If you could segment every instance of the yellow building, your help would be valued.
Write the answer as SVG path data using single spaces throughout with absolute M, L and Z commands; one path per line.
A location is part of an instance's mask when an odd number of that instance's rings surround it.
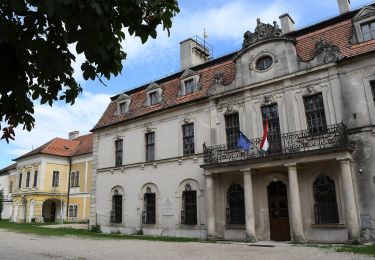
M 16 163 L 16 174 L 10 177 L 10 181 L 12 185 L 13 206 L 11 220 L 15 222 L 59 222 L 61 219 L 73 222 L 89 220 L 90 215 L 91 168 L 92 156 L 92 134 L 80 136 L 78 131 L 69 133 L 69 139 L 55 138 L 43 145 L 15 159 Z

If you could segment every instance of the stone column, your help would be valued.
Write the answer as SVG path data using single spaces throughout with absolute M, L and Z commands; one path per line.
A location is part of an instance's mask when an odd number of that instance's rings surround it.
M 214 199 L 213 178 L 211 173 L 207 173 L 205 174 L 206 188 L 207 208 L 207 228 L 208 238 L 210 239 L 214 239 L 216 235 L 215 229 L 215 225 L 214 200 Z
M 290 214 L 289 212 L 292 235 L 292 240 L 298 242 L 304 242 L 304 237 L 302 221 L 301 207 L 297 173 L 297 164 L 287 164 L 288 170 L 289 195 L 289 199 L 290 207 L 289 205 Z
M 245 211 L 246 233 L 246 240 L 249 241 L 256 241 L 255 226 L 255 219 L 254 210 L 252 182 L 251 169 L 245 169 L 247 170 L 243 170 L 244 184 L 244 193 Z
M 358 215 L 356 203 L 352 176 L 351 165 L 351 160 L 348 158 L 338 158 L 340 163 L 341 173 L 343 185 L 343 196 L 346 210 L 345 214 L 346 218 L 346 225 L 348 232 L 348 236 L 349 240 L 358 240 L 360 237 L 360 231 Z

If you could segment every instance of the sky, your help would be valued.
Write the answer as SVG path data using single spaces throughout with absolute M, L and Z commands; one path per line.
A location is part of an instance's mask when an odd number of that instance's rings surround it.
M 57 103 L 52 107 L 35 103 L 35 128 L 29 132 L 21 128 L 16 129 L 16 140 L 7 144 L 4 140 L 0 140 L 0 169 L 12 163 L 12 160 L 56 137 L 67 138 L 69 132 L 77 130 L 82 134 L 87 134 L 97 122 L 110 101 L 110 97 L 141 85 L 148 83 L 172 73 L 179 71 L 180 67 L 179 52 L 179 43 L 184 40 L 195 35 L 202 36 L 205 29 L 208 34 L 207 41 L 214 47 L 213 56 L 216 58 L 241 48 L 244 32 L 248 30 L 253 31 L 256 24 L 256 18 L 260 18 L 264 22 L 271 23 L 276 20 L 279 24 L 279 16 L 288 12 L 296 24 L 296 29 L 304 27 L 339 14 L 337 0 L 260 0 L 179 0 L 179 5 L 181 10 L 173 20 L 171 34 L 168 38 L 167 32 L 160 29 L 156 39 L 149 39 L 143 46 L 140 40 L 127 34 L 122 46 L 127 54 L 127 58 L 123 63 L 124 67 L 121 75 L 104 81 L 106 86 L 97 81 L 84 81 L 80 69 L 80 65 L 84 59 L 84 55 L 79 55 L 73 65 L 75 72 L 74 76 L 83 88 L 83 92 L 77 99 L 73 106 Z M 351 0 L 351 7 L 356 8 L 369 2 L 369 0 Z M 70 46 L 73 53 L 76 46 Z

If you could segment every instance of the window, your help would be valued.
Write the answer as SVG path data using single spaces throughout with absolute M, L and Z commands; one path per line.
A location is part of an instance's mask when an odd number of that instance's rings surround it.
M 122 166 L 123 156 L 123 140 L 121 139 L 115 141 L 115 166 Z
M 26 179 L 26 185 L 24 186 L 29 187 L 30 181 L 30 172 L 27 172 Z
M 117 190 L 115 190 L 113 195 L 112 198 L 112 204 L 111 219 L 111 223 L 122 223 L 122 195 L 119 194 Z
M 189 123 L 182 126 L 183 130 L 183 152 L 184 156 L 191 155 L 192 155 L 195 153 L 194 136 L 194 125 L 193 123 Z
M 123 102 L 119 104 L 119 111 L 121 115 L 125 114 L 126 112 L 126 102 Z
M 304 97 L 305 113 L 306 115 L 307 125 L 309 132 L 313 135 L 325 133 L 327 129 L 327 127 L 324 108 L 323 97 L 321 93 L 311 96 Z
M 245 216 L 244 191 L 242 187 L 240 185 L 236 184 L 232 184 L 230 188 L 228 189 L 227 194 L 227 204 L 228 206 L 226 210 L 226 223 L 229 224 L 245 224 Z
M 336 198 L 336 194 L 334 181 L 327 176 L 323 175 L 319 175 L 313 184 L 313 188 L 315 205 L 314 204 L 315 210 L 315 218 L 316 224 L 333 223 L 339 223 L 337 204 Z
M 268 129 L 269 153 L 273 153 L 280 152 L 282 149 L 281 141 L 280 128 L 278 113 L 278 106 L 276 103 L 271 105 L 263 106 L 261 107 L 261 111 L 262 115 L 263 125 L 265 125 L 267 118 L 268 120 Z
M 370 84 L 372 94 L 373 98 L 374 106 L 375 104 L 375 81 L 371 81 Z
M 273 62 L 273 58 L 271 56 L 267 55 L 259 58 L 256 62 L 256 69 L 260 71 L 264 71 L 268 69 L 272 66 Z
M 142 213 L 142 220 L 144 224 L 155 224 L 156 222 L 156 194 L 152 192 L 150 187 L 148 187 L 146 188 L 146 192 L 144 195 L 144 210 Z
M 149 99 L 150 103 L 149 103 L 151 106 L 158 103 L 158 95 L 157 91 L 155 91 L 150 93 L 149 94 Z
M 225 115 L 226 136 L 227 144 L 228 148 L 236 148 L 237 146 L 238 141 L 239 137 L 239 129 L 240 131 L 239 122 L 239 117 L 238 113 L 234 113 L 234 114 Z
M 53 171 L 52 186 L 53 187 L 58 187 L 59 185 L 59 171 Z
M 77 218 L 78 216 L 78 205 L 69 205 L 69 217 L 73 218 Z
M 191 188 L 190 184 L 186 184 L 185 189 L 182 194 L 182 202 L 181 223 L 183 224 L 192 225 L 196 225 L 197 223 L 197 199 L 196 192 L 195 190 L 191 190 Z
M 9 186 L 9 193 L 12 193 L 13 191 L 13 181 L 10 181 Z
M 185 95 L 189 94 L 194 92 L 194 79 L 190 79 L 185 81 L 184 82 L 184 87 Z
M 155 133 L 153 132 L 149 132 L 151 133 L 146 133 L 145 138 L 146 136 L 146 161 L 151 161 L 155 160 Z
M 78 187 L 80 186 L 79 181 L 80 175 L 79 171 L 75 171 L 77 172 L 72 172 L 70 178 L 70 183 L 71 187 Z
M 361 25 L 362 34 L 364 42 L 370 40 L 375 39 L 375 21 L 371 21 L 373 22 L 366 23 Z
M 19 179 L 18 188 L 21 188 L 22 186 L 22 173 L 19 174 Z
M 34 175 L 33 187 L 37 187 L 38 175 L 38 171 L 36 171 L 35 170 Z

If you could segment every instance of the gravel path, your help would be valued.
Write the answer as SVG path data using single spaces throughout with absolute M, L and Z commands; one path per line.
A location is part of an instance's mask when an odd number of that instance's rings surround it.
M 16 233 L 0 230 L 0 259 L 26 259 L 30 260 L 37 259 L 65 259 L 69 260 L 88 259 L 103 259 L 107 260 L 116 259 L 161 259 L 165 260 L 172 259 L 187 259 L 191 260 L 200 259 L 210 259 L 214 260 L 223 259 L 252 259 L 261 260 L 265 259 L 300 260 L 325 259 L 336 260 L 351 260 L 374 259 L 372 258 L 358 255 L 337 253 L 316 248 L 286 245 L 280 245 L 273 247 L 267 247 L 249 246 L 241 243 L 233 244 L 191 243 L 178 243 L 158 242 L 127 240 L 97 240 L 76 238 L 58 237 L 45 237 Z

